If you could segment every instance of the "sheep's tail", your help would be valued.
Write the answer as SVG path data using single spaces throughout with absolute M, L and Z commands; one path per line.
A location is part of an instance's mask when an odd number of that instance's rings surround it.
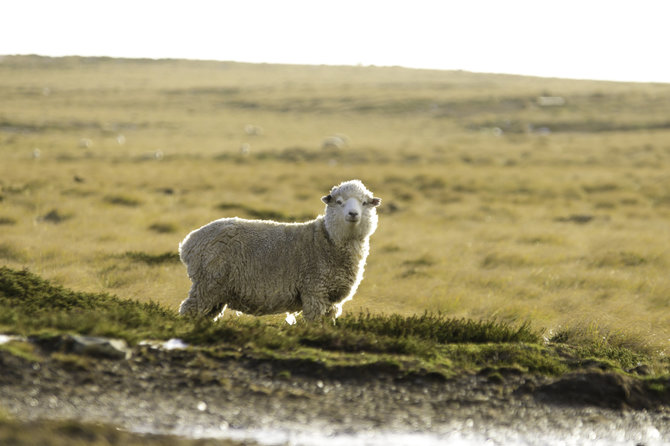
M 179 245 L 179 255 L 181 260 L 187 268 L 190 277 L 192 269 L 197 271 L 205 260 L 208 251 L 212 251 L 211 246 L 212 242 L 223 229 L 228 226 L 234 224 L 234 219 L 230 219 L 226 221 L 222 219 L 211 223 L 193 231 L 187 235 Z
M 184 265 L 188 266 L 191 262 L 193 252 L 193 248 L 195 244 L 192 235 L 194 233 L 190 233 L 179 245 L 179 253 L 180 259 Z

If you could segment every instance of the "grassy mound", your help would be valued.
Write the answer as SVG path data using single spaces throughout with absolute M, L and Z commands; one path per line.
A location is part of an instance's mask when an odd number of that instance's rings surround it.
M 516 328 L 504 323 L 449 319 L 441 315 L 425 314 L 421 316 L 402 317 L 397 315 L 367 315 L 346 316 L 338 320 L 337 325 L 291 327 L 287 325 L 271 326 L 247 319 L 215 323 L 209 320 L 187 320 L 156 303 L 144 303 L 104 294 L 76 292 L 53 284 L 26 270 L 16 271 L 2 266 L 0 270 L 0 305 L 4 308 L 0 317 L 0 326 L 3 331 L 24 334 L 43 330 L 70 331 L 82 334 L 121 337 L 132 343 L 144 338 L 161 339 L 180 337 L 197 344 L 212 344 L 223 341 L 241 344 L 254 340 L 262 345 L 275 345 L 279 340 L 263 340 L 266 334 L 271 338 L 280 333 L 283 338 L 291 338 L 291 333 L 298 336 L 298 342 L 330 349 L 341 349 L 346 351 L 383 350 L 411 353 L 407 339 L 429 344 L 507 342 L 538 342 L 540 337 L 525 324 Z
M 585 366 L 596 366 L 602 369 L 627 370 L 655 360 L 646 352 L 609 344 L 601 338 L 597 342 L 582 335 L 580 345 L 569 344 L 570 334 L 563 332 L 557 342 L 547 342 L 527 324 L 517 326 L 495 321 L 478 321 L 448 318 L 443 315 L 427 313 L 415 316 L 361 314 L 344 316 L 334 325 L 328 323 L 312 325 L 301 323 L 295 326 L 273 323 L 262 318 L 243 317 L 215 322 L 208 319 L 186 319 L 157 303 L 144 303 L 104 294 L 75 292 L 53 284 L 26 270 L 18 271 L 0 266 L 0 332 L 27 335 L 42 335 L 71 333 L 122 338 L 133 344 L 141 340 L 180 338 L 192 345 L 216 351 L 241 351 L 247 356 L 277 360 L 308 360 L 328 366 L 347 366 L 377 363 L 393 364 L 400 371 L 428 371 L 450 376 L 459 373 L 511 367 L 525 373 L 558 375 Z M 657 371 L 661 373 L 667 368 L 667 364 Z
M 120 299 L 111 295 L 76 292 L 52 284 L 25 270 L 17 271 L 2 266 L 0 270 L 0 306 L 2 310 L 0 317 L 0 331 L 27 335 L 39 332 L 71 332 L 92 335 L 120 337 L 132 342 L 147 337 L 165 338 L 178 329 L 179 321 L 176 314 L 154 303 L 140 303 L 135 301 Z

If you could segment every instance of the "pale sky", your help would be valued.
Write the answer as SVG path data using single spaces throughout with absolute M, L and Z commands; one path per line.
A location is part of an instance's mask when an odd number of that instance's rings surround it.
M 161 1 L 149 0 L 3 0 L 0 4 L 0 55 L 19 54 L 104 56 L 142 58 L 177 58 L 276 63 L 400 66 L 533 75 L 555 77 L 670 83 L 670 0 L 456 0 L 379 1 L 375 0 L 218 0 Z

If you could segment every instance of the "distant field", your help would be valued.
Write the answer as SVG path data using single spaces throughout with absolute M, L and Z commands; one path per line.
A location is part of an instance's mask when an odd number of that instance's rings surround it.
M 0 265 L 24 268 L 79 291 L 102 291 L 143 301 L 156 300 L 176 309 L 191 285 L 175 254 L 179 241 L 191 230 L 221 216 L 266 217 L 289 221 L 311 218 L 324 210 L 319 198 L 341 180 L 360 178 L 383 202 L 364 282 L 344 312 L 422 313 L 427 310 L 450 316 L 531 323 L 534 328 L 556 332 L 568 328 L 669 348 L 670 339 L 670 85 L 610 83 L 377 67 L 313 67 L 204 62 L 72 58 L 4 57 L 0 59 Z

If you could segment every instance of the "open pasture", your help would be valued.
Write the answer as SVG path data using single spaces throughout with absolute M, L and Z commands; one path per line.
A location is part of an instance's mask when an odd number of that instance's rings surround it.
M 176 309 L 191 285 L 176 253 L 178 243 L 190 231 L 216 218 L 231 216 L 296 221 L 311 218 L 324 210 L 319 198 L 340 181 L 358 177 L 383 201 L 364 279 L 353 301 L 344 306 L 345 313 L 362 311 L 408 314 L 438 311 L 452 317 L 526 322 L 549 333 L 587 333 L 668 349 L 670 339 L 670 85 L 596 82 L 375 67 L 313 67 L 163 60 L 15 57 L 0 59 L 0 265 L 23 268 L 80 291 L 102 291 L 142 301 L 154 300 Z

